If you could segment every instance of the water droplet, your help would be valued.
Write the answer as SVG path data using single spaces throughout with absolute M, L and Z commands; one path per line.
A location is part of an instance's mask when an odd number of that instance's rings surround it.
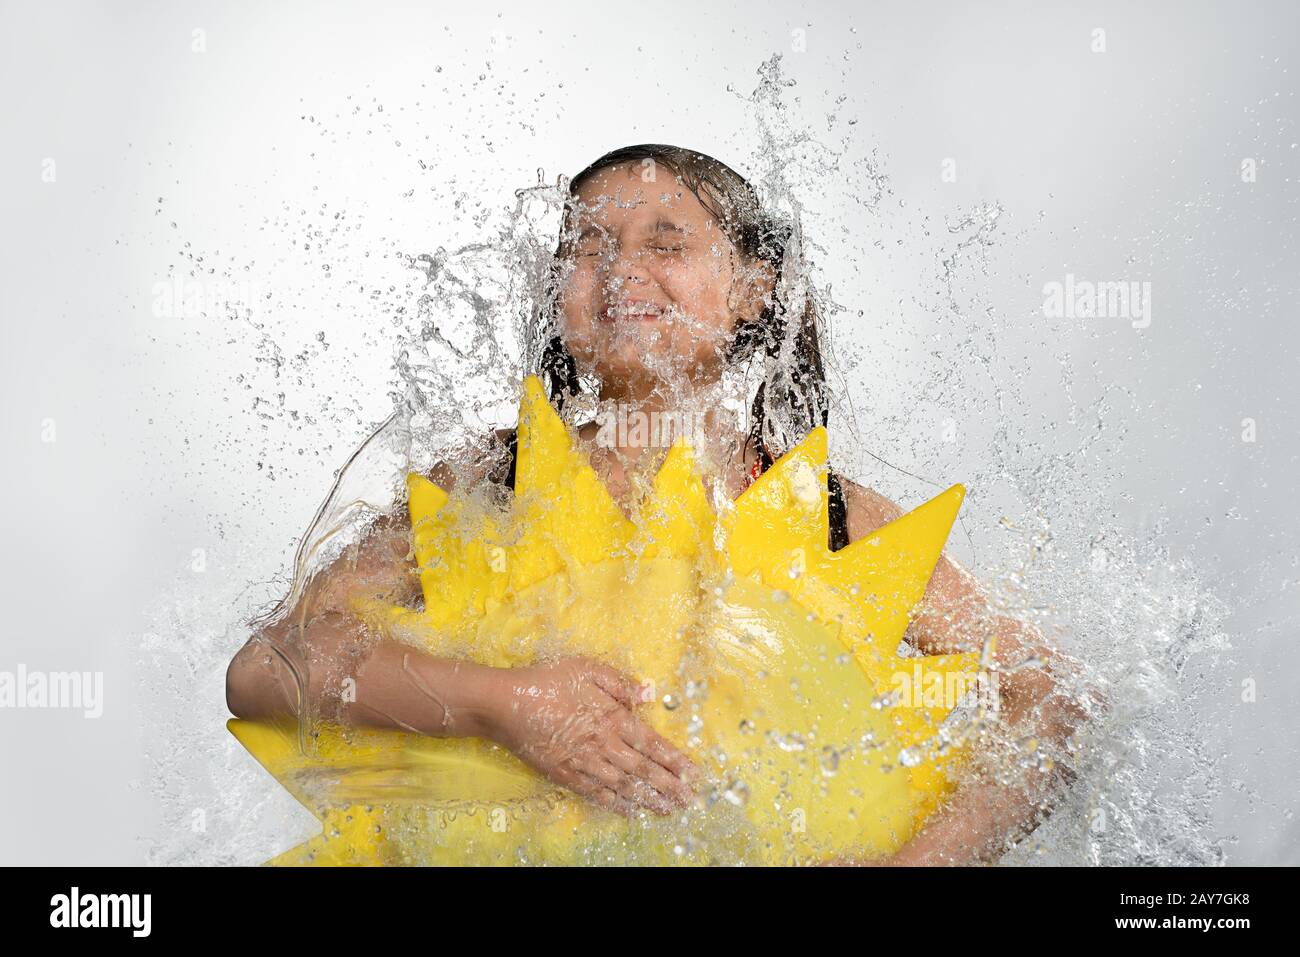
M 749 789 L 743 781 L 735 780 L 729 784 L 727 788 L 723 793 L 723 797 L 726 801 L 734 806 L 742 807 L 748 802 L 749 796 Z
M 834 775 L 838 770 L 840 758 L 839 753 L 832 747 L 828 746 L 823 749 L 820 759 L 820 764 L 823 774 L 830 776 Z

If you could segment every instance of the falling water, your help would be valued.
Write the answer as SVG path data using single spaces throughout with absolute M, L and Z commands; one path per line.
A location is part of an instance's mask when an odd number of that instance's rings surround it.
M 1039 347 L 1034 368 L 1020 342 L 1004 334 L 1008 316 L 993 290 L 1010 257 L 1034 239 L 1034 225 L 1016 229 L 1014 213 L 993 202 L 934 223 L 934 215 L 907 208 L 894 194 L 887 158 L 862 145 L 871 136 L 842 111 L 810 124 L 797 104 L 798 88 L 776 57 L 760 65 L 754 89 L 732 89 L 752 115 L 752 147 L 732 164 L 749 176 L 772 211 L 795 226 L 809 265 L 786 277 L 789 288 L 816 300 L 829 333 L 833 461 L 840 472 L 910 507 L 958 480 L 971 490 L 950 547 L 985 586 L 999 612 L 1033 623 L 1074 666 L 1060 672 L 1061 690 L 1087 714 L 1067 750 L 1075 780 L 1045 824 L 1003 858 L 1006 863 L 1203 864 L 1221 862 L 1225 850 L 1208 817 L 1221 782 L 1199 728 L 1215 718 L 1209 691 L 1228 643 L 1223 626 L 1229 608 L 1168 545 L 1158 509 L 1136 532 L 1116 525 L 1106 501 L 1112 463 L 1122 461 L 1134 397 L 1119 384 L 1082 388 L 1098 371 L 1077 368 L 1065 350 L 1053 357 L 1058 403 L 1046 429 L 1034 409 L 1045 376 Z M 140 648 L 151 688 L 149 753 L 157 766 L 157 796 L 174 835 L 152 850 L 155 861 L 255 862 L 313 832 L 278 787 L 224 735 L 222 714 L 193 706 L 187 687 L 161 676 L 179 673 L 211 689 L 256 615 L 275 614 L 276 591 L 297 601 L 312 573 L 334 560 L 403 499 L 405 474 L 441 464 L 480 475 L 488 456 L 482 436 L 512 426 L 519 381 L 536 368 L 541 344 L 534 319 L 560 226 L 565 180 L 538 171 L 535 184 L 481 184 L 507 202 L 464 194 L 480 238 L 452 248 L 386 250 L 404 279 L 371 289 L 367 322 L 392 348 L 392 412 L 354 454 L 330 453 L 342 468 L 283 580 L 235 587 L 219 596 L 177 592 Z M 272 296 L 228 306 L 244 365 L 234 373 L 230 396 L 272 421 L 341 426 L 358 413 L 355 404 L 291 385 L 333 375 L 324 332 L 302 349 L 282 340 Z M 364 253 L 348 230 L 365 211 L 285 212 L 279 224 L 309 236 L 304 255 L 336 274 Z M 186 248 L 180 266 L 195 275 L 227 259 L 230 275 L 255 275 L 257 267 Z M 215 809 L 211 821 L 262 821 L 261 828 L 229 828 L 220 842 L 190 826 L 196 808 Z M 756 381 L 744 375 L 729 385 L 736 414 L 743 418 Z M 268 449 L 266 469 L 291 476 L 289 447 Z M 722 782 L 718 809 L 743 803 L 744 782 Z M 1033 748 L 1012 740 L 1001 759 L 1021 767 Z M 284 393 L 318 397 L 319 407 L 294 409 Z M 575 420 L 599 411 L 589 403 L 565 410 Z M 715 829 L 734 819 L 719 811 Z

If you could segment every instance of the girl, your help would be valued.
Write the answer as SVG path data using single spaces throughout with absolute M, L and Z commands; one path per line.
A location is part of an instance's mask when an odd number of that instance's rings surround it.
M 557 410 L 591 405 L 645 422 L 692 416 L 707 439 L 697 453 L 718 493 L 734 498 L 785 450 L 827 419 L 828 407 L 815 301 L 792 279 L 801 264 L 794 230 L 766 215 L 751 184 L 721 162 L 691 150 L 642 144 L 605 154 L 572 180 L 555 265 L 539 317 L 544 343 L 538 364 Z M 369 635 L 348 609 L 358 596 L 410 605 L 419 599 L 418 574 L 411 557 L 408 516 L 401 509 L 375 523 L 362 543 L 285 600 L 234 658 L 227 673 L 227 705 L 240 718 L 264 718 L 284 714 L 439 736 L 474 736 L 494 740 L 559 785 L 613 812 L 668 814 L 691 801 L 699 774 L 686 756 L 637 716 L 650 691 L 600 662 L 575 657 L 507 670 L 433 657 L 407 645 Z M 1061 748 L 1079 714 L 1058 694 L 1052 671 L 1058 661 L 1030 626 L 995 614 L 969 575 L 944 556 L 908 631 L 908 641 L 926 655 L 980 650 L 997 635 L 990 667 L 999 673 L 1000 721 L 1033 739 L 1044 753 Z M 1031 779 L 965 785 L 888 864 L 989 862 L 1035 825 L 1048 805 L 1054 775 L 1038 773 Z M 578 439 L 616 500 L 628 508 L 662 459 L 655 429 L 602 429 L 588 421 L 577 428 Z M 902 514 L 877 493 L 830 474 L 830 548 L 841 548 Z M 478 470 L 435 468 L 430 477 L 446 490 L 458 481 L 513 486 L 515 439 L 509 432 L 486 441 Z M 736 377 L 756 361 L 763 367 L 748 429 L 742 429 L 722 411 Z

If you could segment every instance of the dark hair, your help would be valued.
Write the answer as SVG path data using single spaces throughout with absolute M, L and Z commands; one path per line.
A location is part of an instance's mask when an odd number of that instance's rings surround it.
M 769 214 L 754 188 L 745 178 L 722 162 L 701 152 L 663 144 L 642 144 L 616 149 L 601 156 L 569 181 L 560 240 L 537 318 L 539 332 L 545 341 L 538 367 L 553 404 L 558 409 L 584 389 L 577 365 L 558 330 L 557 309 L 570 215 L 577 209 L 577 191 L 597 173 L 621 164 L 648 162 L 668 170 L 716 218 L 744 261 L 769 265 L 777 281 L 757 320 L 741 324 L 728 348 L 727 360 L 740 363 L 761 356 L 765 372 L 752 404 L 752 426 L 746 443 L 753 443 L 762 469 L 814 427 L 828 423 L 829 405 L 816 304 L 811 294 L 798 295 L 786 285 L 787 258 L 799 255 L 794 224 Z M 831 549 L 848 545 L 846 508 L 841 480 L 832 471 L 828 476 Z M 780 421 L 768 413 L 772 405 L 780 405 L 797 435 L 780 434 Z M 513 443 L 510 480 L 513 474 Z

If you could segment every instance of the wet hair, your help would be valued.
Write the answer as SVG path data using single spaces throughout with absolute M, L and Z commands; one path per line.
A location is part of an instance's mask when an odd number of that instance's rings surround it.
M 814 427 L 828 424 L 829 403 L 817 308 L 813 296 L 787 288 L 787 258 L 799 255 L 794 225 L 767 213 L 751 183 L 723 162 L 697 151 L 664 144 L 641 144 L 616 149 L 601 156 L 569 181 L 562 233 L 538 315 L 538 328 L 544 343 L 538 365 L 552 403 L 560 409 L 587 386 L 559 330 L 558 304 L 568 244 L 565 233 L 581 187 L 599 172 L 621 165 L 650 163 L 669 172 L 715 217 L 745 263 L 769 265 L 777 281 L 757 319 L 739 325 L 726 351 L 729 364 L 762 359 L 765 371 L 751 408 L 752 426 L 746 442 L 753 445 L 762 470 Z M 837 550 L 848 544 L 847 512 L 842 483 L 834 472 L 828 473 L 830 547 Z M 514 474 L 512 445 L 510 480 Z

